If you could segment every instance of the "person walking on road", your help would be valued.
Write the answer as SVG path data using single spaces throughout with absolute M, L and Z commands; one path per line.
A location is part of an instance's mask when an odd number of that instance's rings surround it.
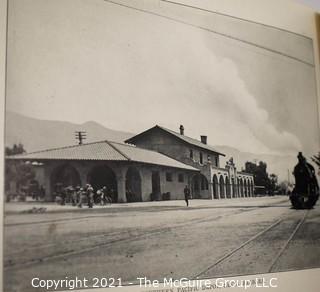
M 189 205 L 190 191 L 189 187 L 186 185 L 184 189 L 184 190 L 185 201 L 188 208 Z

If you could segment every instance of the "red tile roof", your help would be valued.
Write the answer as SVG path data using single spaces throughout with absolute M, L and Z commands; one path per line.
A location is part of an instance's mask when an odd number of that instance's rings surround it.
M 174 131 L 161 126 L 160 126 L 157 125 L 153 127 L 141 133 L 126 140 L 125 142 L 129 143 L 134 144 L 137 139 L 139 139 L 139 137 L 143 135 L 147 132 L 152 131 L 152 130 L 157 128 L 162 130 L 170 134 L 175 136 L 177 138 L 189 144 L 215 153 L 222 156 L 225 156 L 225 154 L 221 153 L 216 150 L 211 146 L 207 144 L 205 144 L 200 141 L 190 137 L 186 136 Z
M 199 170 L 155 151 L 148 150 L 136 147 L 131 145 L 118 143 L 109 141 L 101 141 L 97 142 L 57 148 L 34 152 L 9 156 L 5 157 L 8 159 L 33 160 L 91 160 L 114 161 L 131 161 L 170 167 L 199 171 Z

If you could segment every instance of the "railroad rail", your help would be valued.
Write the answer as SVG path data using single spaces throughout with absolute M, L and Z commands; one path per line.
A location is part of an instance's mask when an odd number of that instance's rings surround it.
M 231 259 L 236 253 L 240 251 L 250 243 L 251 243 L 258 239 L 263 235 L 272 230 L 287 218 L 281 218 L 276 221 L 244 242 L 221 257 L 208 267 L 199 273 L 191 277 L 194 279 L 199 278 L 214 268 L 225 262 L 227 260 Z M 293 231 L 283 245 L 280 250 L 274 258 L 270 265 L 266 267 L 266 273 L 273 271 L 276 264 L 286 249 L 288 245 L 292 240 L 305 221 L 310 210 L 305 210 L 303 216 L 298 221 Z
M 254 211 L 264 207 L 271 207 L 280 203 L 278 201 L 277 204 L 270 204 L 257 207 L 254 206 L 246 209 L 240 208 L 236 213 L 233 210 L 226 214 L 222 215 L 214 215 L 204 218 L 195 219 L 182 222 L 169 227 L 163 227 L 151 228 L 149 231 L 141 230 L 140 234 L 132 235 L 129 230 L 118 232 L 87 236 L 84 238 L 79 238 L 70 240 L 60 241 L 56 243 L 49 243 L 41 245 L 37 245 L 20 251 L 14 252 L 9 254 L 8 257 L 13 257 L 22 258 L 18 255 L 24 255 L 33 250 L 37 250 L 46 249 L 50 247 L 57 247 L 66 246 L 66 250 L 63 250 L 57 253 L 36 258 L 26 259 L 25 261 L 15 262 L 11 259 L 5 261 L 4 266 L 4 270 L 6 270 L 28 266 L 43 262 L 85 253 L 91 251 L 117 243 L 138 240 L 152 235 L 159 234 L 183 227 L 217 220 L 242 213 Z M 78 249 L 76 246 L 72 247 L 73 243 L 79 244 L 79 241 L 89 245 Z M 120 237 L 116 239 L 111 237 L 116 236 Z M 90 242 L 96 240 L 95 244 Z M 70 222 L 66 219 L 66 223 Z

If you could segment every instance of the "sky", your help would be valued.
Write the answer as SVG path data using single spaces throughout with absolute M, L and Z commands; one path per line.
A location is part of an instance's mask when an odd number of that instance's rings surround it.
M 14 0 L 9 2 L 6 109 L 26 115 L 42 119 L 67 121 L 81 123 L 92 120 L 112 129 L 136 133 L 158 124 L 178 131 L 179 125 L 184 124 L 186 134 L 196 138 L 206 134 L 210 145 L 227 145 L 247 152 L 290 154 L 303 151 L 310 155 L 319 150 L 319 132 L 312 41 L 308 38 L 271 28 L 155 0 L 130 1 L 130 5 L 179 20 L 179 22 L 108 2 L 95 0 L 90 1 L 78 0 L 62 1 Z M 231 12 L 216 1 L 203 1 L 202 6 L 211 10 Z M 213 33 L 200 27 L 218 31 L 234 39 Z M 194 4 L 194 1 L 180 0 L 181 4 Z M 267 50 L 253 44 L 267 46 Z M 246 39 L 246 43 L 233 38 Z M 118 1 L 126 5 L 129 1 Z

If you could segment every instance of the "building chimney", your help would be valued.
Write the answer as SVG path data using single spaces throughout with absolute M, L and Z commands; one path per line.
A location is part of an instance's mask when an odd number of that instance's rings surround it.
M 180 128 L 180 134 L 183 135 L 184 135 L 184 126 L 182 125 L 181 124 L 179 130 Z
M 207 136 L 203 135 L 199 136 L 201 137 L 201 141 L 203 144 L 207 144 Z

